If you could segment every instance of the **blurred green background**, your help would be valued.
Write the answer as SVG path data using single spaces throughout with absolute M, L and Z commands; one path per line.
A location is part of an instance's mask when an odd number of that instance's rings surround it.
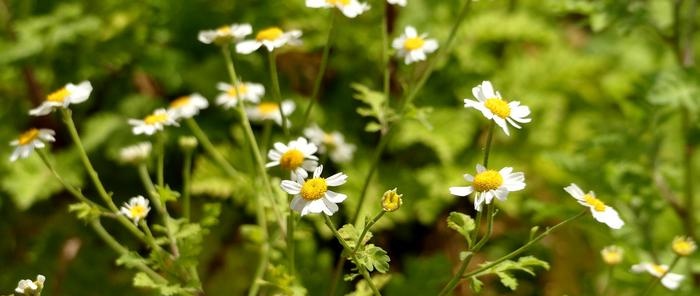
M 651 277 L 629 272 L 629 265 L 655 258 L 667 264 L 672 258 L 670 239 L 694 230 L 696 222 L 684 226 L 679 216 L 698 211 L 686 201 L 696 195 L 698 161 L 694 156 L 700 136 L 698 121 L 700 81 L 694 60 L 700 40 L 695 33 L 698 21 L 696 0 L 662 1 L 509 0 L 475 2 L 446 60 L 441 61 L 416 100 L 416 106 L 428 107 L 426 121 L 406 121 L 383 156 L 366 205 L 366 213 L 378 212 L 381 193 L 396 186 L 404 196 L 404 207 L 378 223 L 374 240 L 391 255 L 392 278 L 384 290 L 386 295 L 433 295 L 446 283 L 464 246 L 460 237 L 446 227 L 445 218 L 451 210 L 473 214 L 472 202 L 449 195 L 448 188 L 465 184 L 461 174 L 472 173 L 480 159 L 487 121 L 475 110 L 462 108 L 462 99 L 471 97 L 471 87 L 490 79 L 505 98 L 522 102 L 533 110 L 531 123 L 507 137 L 497 129 L 491 160 L 493 167 L 511 166 L 526 173 L 527 188 L 501 203 L 492 240 L 474 262 L 492 259 L 522 245 L 533 225 L 552 225 L 577 213 L 581 208 L 561 189 L 571 182 L 595 191 L 602 200 L 616 208 L 628 225 L 614 232 L 588 216 L 552 235 L 528 253 L 550 262 L 550 271 L 538 271 L 537 277 L 517 273 L 521 285 L 514 293 L 500 285 L 497 278 L 484 278 L 486 295 L 597 295 L 605 287 L 607 267 L 600 261 L 599 250 L 610 243 L 626 248 L 625 261 L 614 269 L 610 295 L 637 295 Z M 296 101 L 298 108 L 290 120 L 299 122 L 316 76 L 327 29 L 329 11 L 306 8 L 303 0 L 285 1 L 181 1 L 149 0 L 57 1 L 1 0 L 0 11 L 0 142 L 7 143 L 32 125 L 57 130 L 57 141 L 51 149 L 60 171 L 74 184 L 82 184 L 92 193 L 76 153 L 58 117 L 29 117 L 26 112 L 44 100 L 45 95 L 69 82 L 90 80 L 95 88 L 89 101 L 72 108 L 88 152 L 118 203 L 143 192 L 133 169 L 116 161 L 119 148 L 146 139 L 131 135 L 126 118 L 139 118 L 179 96 L 199 91 L 213 103 L 216 82 L 228 80 L 218 48 L 197 42 L 197 32 L 230 23 L 250 22 L 256 29 L 272 25 L 303 30 L 303 45 L 286 49 L 277 57 L 283 95 Z M 131 272 L 115 265 L 116 255 L 66 208 L 73 201 L 35 156 L 11 164 L 7 159 L 13 148 L 0 145 L 0 285 L 0 293 L 10 293 L 21 278 L 33 278 L 38 272 L 47 276 L 46 295 L 151 295 L 131 287 Z M 361 104 L 353 98 L 352 82 L 381 90 L 381 1 L 371 1 L 372 10 L 354 19 L 339 18 L 328 70 L 313 118 L 325 130 L 340 130 L 358 149 L 353 162 L 331 166 L 349 175 L 349 183 L 338 190 L 351 196 L 335 218 L 345 220 L 352 216 L 378 135 L 363 131 L 366 120 L 354 111 Z M 245 203 L 255 190 L 232 184 L 206 162 L 197 158 L 193 188 L 196 208 L 213 201 L 223 204 L 219 225 L 206 237 L 199 268 L 207 295 L 238 295 L 245 292 L 254 272 L 256 254 L 239 230 L 241 225 L 254 223 L 254 213 Z M 317 217 L 305 217 L 299 231 L 298 264 L 301 280 L 312 296 L 325 293 L 339 247 Z M 391 36 L 398 36 L 408 24 L 444 43 L 462 0 L 431 1 L 410 0 L 407 8 L 389 8 Z M 241 150 L 242 133 L 233 114 L 213 105 L 196 118 L 203 128 L 245 170 L 251 162 Z M 264 54 L 233 57 L 241 77 L 270 86 Z M 189 132 L 185 127 L 170 129 L 166 180 L 179 189 L 181 157 L 174 141 Z M 700 263 L 696 255 L 680 262 L 675 270 L 688 276 L 675 295 L 697 295 L 700 282 Z M 424 65 L 406 66 L 396 58 L 392 63 L 392 95 L 397 99 Z M 126 245 L 139 249 L 126 233 L 116 232 Z M 465 284 L 455 293 L 470 295 Z M 657 286 L 657 296 L 668 292 Z

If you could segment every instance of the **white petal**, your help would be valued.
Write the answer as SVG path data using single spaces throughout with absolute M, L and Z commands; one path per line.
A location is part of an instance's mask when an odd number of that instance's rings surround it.
M 281 182 L 281 186 L 284 191 L 290 194 L 299 194 L 301 190 L 302 186 L 298 183 L 293 181 L 288 180 L 284 180 Z
M 341 193 L 337 193 L 333 191 L 328 190 L 325 194 L 325 198 L 334 203 L 340 203 L 347 199 L 347 195 Z
M 325 198 L 323 198 L 319 200 L 322 200 L 323 202 L 325 207 L 323 211 L 326 215 L 331 216 L 336 212 L 339 210 L 338 206 L 334 203 L 330 201 Z
M 617 212 L 612 208 L 607 205 L 603 211 L 599 212 L 592 208 L 592 213 L 594 218 L 598 221 L 607 225 L 613 229 L 620 229 L 624 225 L 624 221 L 622 221 Z
M 307 201 L 300 196 L 298 195 L 296 195 L 292 200 L 290 204 L 290 207 L 294 210 L 300 213 L 302 213 L 307 203 Z M 304 215 L 303 213 L 302 216 Z
M 467 196 L 473 192 L 473 188 L 470 186 L 466 187 L 451 187 L 449 188 L 450 192 L 452 195 L 461 196 Z
M 330 186 L 339 186 L 345 183 L 348 177 L 348 176 L 343 173 L 336 173 L 326 179 L 326 183 Z
M 236 44 L 236 52 L 243 54 L 248 54 L 253 52 L 260 48 L 263 44 L 254 40 L 245 40 L 247 41 L 243 41 Z
M 572 183 L 570 185 L 564 188 L 564 190 L 577 200 L 581 200 L 583 198 L 584 194 L 584 193 L 576 184 Z

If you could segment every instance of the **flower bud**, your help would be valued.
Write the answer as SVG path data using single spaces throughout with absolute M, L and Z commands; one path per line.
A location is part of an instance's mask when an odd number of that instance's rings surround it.
M 392 212 L 398 210 L 402 204 L 402 194 L 398 194 L 397 192 L 397 188 L 394 188 L 394 189 L 386 191 L 383 195 L 382 200 L 382 206 L 384 211 L 388 212 Z
M 613 245 L 611 245 L 601 250 L 601 255 L 603 259 L 604 262 L 609 265 L 616 265 L 620 263 L 622 261 L 624 252 L 623 249 L 617 246 Z
M 120 150 L 119 159 L 122 163 L 138 164 L 146 160 L 149 156 L 151 152 L 152 148 L 152 144 L 149 142 L 142 142 L 135 145 L 129 146 L 124 148 Z
M 672 248 L 673 252 L 680 256 L 688 256 L 695 251 L 697 247 L 694 241 L 690 238 L 686 236 L 678 236 L 674 238 L 672 244 Z
M 195 137 L 189 136 L 181 136 L 178 141 L 180 148 L 186 151 L 190 151 L 195 149 L 198 145 L 198 141 Z

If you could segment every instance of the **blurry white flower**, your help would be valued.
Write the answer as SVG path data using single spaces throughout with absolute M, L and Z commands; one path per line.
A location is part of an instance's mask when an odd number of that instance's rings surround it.
M 339 9 L 344 15 L 350 18 L 353 18 L 357 16 L 370 9 L 370 6 L 366 3 L 362 3 L 356 0 L 306 0 L 306 6 L 312 8 L 328 8 L 335 7 Z
M 90 94 L 93 89 L 91 83 L 88 81 L 83 81 L 76 85 L 71 83 L 66 84 L 63 88 L 55 91 L 48 95 L 46 100 L 38 107 L 29 111 L 29 114 L 35 116 L 42 116 L 51 113 L 56 108 L 66 108 L 71 104 L 76 104 L 81 103 L 88 99 Z
M 397 50 L 397 55 L 400 57 L 404 57 L 405 64 L 410 64 L 414 62 L 425 60 L 427 54 L 434 52 L 438 47 L 437 41 L 433 39 L 426 39 L 427 34 L 419 35 L 413 26 L 407 26 L 405 29 L 404 34 L 393 40 L 392 47 Z
M 247 82 L 239 82 L 236 88 L 228 83 L 219 82 L 217 85 L 217 89 L 223 92 L 216 98 L 216 103 L 228 109 L 236 106 L 239 100 L 243 99 L 244 100 L 255 103 L 259 103 L 261 98 L 264 94 L 265 90 L 262 84 Z
M 319 146 L 319 153 L 323 154 L 328 153 L 331 160 L 337 163 L 347 162 L 351 160 L 356 149 L 355 145 L 346 143 L 344 137 L 341 133 L 336 131 L 329 133 L 324 132 L 321 128 L 316 125 L 312 125 L 311 127 L 304 129 L 304 135 L 313 143 Z
M 209 104 L 206 98 L 197 93 L 194 93 L 188 96 L 183 96 L 178 98 L 171 102 L 168 111 L 174 118 L 176 120 L 183 118 L 190 118 L 198 114 L 200 110 L 207 108 Z
M 282 117 L 280 113 L 280 104 L 273 102 L 261 102 L 260 104 L 253 106 L 246 106 L 246 111 L 248 118 L 252 121 L 260 122 L 266 120 L 271 120 L 275 121 L 278 125 L 282 125 Z M 281 108 L 287 118 L 295 109 L 295 103 L 290 100 L 285 100 L 281 104 Z
M 512 167 L 505 167 L 499 171 L 493 170 L 488 170 L 480 164 L 476 165 L 477 174 L 474 176 L 467 174 L 464 175 L 465 180 L 472 182 L 472 186 L 464 187 L 450 187 L 451 194 L 459 196 L 467 196 L 472 193 L 476 192 L 474 203 L 476 211 L 481 211 L 483 203 L 490 204 L 493 198 L 495 197 L 502 201 L 507 199 L 509 192 L 518 191 L 524 189 L 526 185 L 524 181 L 524 174 L 520 172 L 513 173 Z
M 36 280 L 34 281 L 27 279 L 20 280 L 15 290 L 16 293 L 23 295 L 38 295 L 41 290 L 43 289 L 45 280 L 45 276 L 38 274 Z
M 147 116 L 142 120 L 136 119 L 128 119 L 128 124 L 133 125 L 132 132 L 136 135 L 143 134 L 148 135 L 152 135 L 158 131 L 163 130 L 164 126 L 178 125 L 173 114 L 162 108 L 156 110 L 151 114 Z
M 624 253 L 623 249 L 617 246 L 613 245 L 605 247 L 601 251 L 601 255 L 603 259 L 604 262 L 609 265 L 616 265 L 622 262 Z
M 610 228 L 617 229 L 621 228 L 624 224 L 616 210 L 606 205 L 600 200 L 596 198 L 593 191 L 589 191 L 586 195 L 576 184 L 573 183 L 563 189 L 578 201 L 578 203 L 589 208 L 593 216 L 596 220 L 609 226 Z
M 295 196 L 289 205 L 295 211 L 300 212 L 301 216 L 311 213 L 324 213 L 330 216 L 337 212 L 338 208 L 337 204 L 343 202 L 347 197 L 347 195 L 328 190 L 328 186 L 339 186 L 345 183 L 348 176 L 341 172 L 333 175 L 327 178 L 320 178 L 324 166 L 321 165 L 315 169 L 312 178 L 307 180 L 298 177 L 295 181 L 287 180 L 283 180 L 280 185 L 284 191 Z
M 502 128 L 506 135 L 510 134 L 507 126 L 507 122 L 518 129 L 522 128 L 517 123 L 528 123 L 532 120 L 526 117 L 530 115 L 530 109 L 526 106 L 521 106 L 519 101 L 508 102 L 502 99 L 500 93 L 494 90 L 492 84 L 488 81 L 483 81 L 481 85 L 477 86 L 472 89 L 473 94 L 477 101 L 464 99 L 464 106 L 474 108 L 480 111 L 488 119 L 494 120 L 496 124 Z
M 674 290 L 678 288 L 680 284 L 680 282 L 684 279 L 684 275 L 669 272 L 667 265 L 661 265 L 653 263 L 641 263 L 632 266 L 631 269 L 634 272 L 638 273 L 646 271 L 653 276 L 659 278 L 663 276 L 661 280 L 662 285 L 669 289 Z
M 123 148 L 120 151 L 119 156 L 119 160 L 124 163 L 131 163 L 135 164 L 140 163 L 146 160 L 149 156 L 151 152 L 152 148 L 152 144 L 149 142 L 142 142 L 137 144 Z
M 46 147 L 44 142 L 56 142 L 54 137 L 55 133 L 52 129 L 39 129 L 33 128 L 23 133 L 16 139 L 10 142 L 10 146 L 16 146 L 16 147 L 10 157 L 10 161 L 13 162 L 20 158 L 27 158 L 34 149 L 38 149 Z
M 388 0 L 386 1 L 390 4 L 397 5 L 404 7 L 407 5 L 407 0 Z
M 145 219 L 150 210 L 149 201 L 140 195 L 130 199 L 128 203 L 124 203 L 124 205 L 120 209 L 120 213 L 124 215 L 130 219 L 133 220 L 134 224 L 138 224 L 139 220 Z
M 283 169 L 291 172 L 291 179 L 296 179 L 298 175 L 302 178 L 306 178 L 308 175 L 307 171 L 312 171 L 318 166 L 317 157 L 313 155 L 317 150 L 317 145 L 310 143 L 304 138 L 300 137 L 296 140 L 290 141 L 288 145 L 278 142 L 274 144 L 274 149 L 270 149 L 268 153 L 268 158 L 272 161 L 266 164 L 266 167 L 270 167 L 279 166 Z
M 243 54 L 248 54 L 254 52 L 262 46 L 265 46 L 267 50 L 271 52 L 275 49 L 283 46 L 288 43 L 293 45 L 301 43 L 299 39 L 303 33 L 298 30 L 294 30 L 287 32 L 282 31 L 279 27 L 270 27 L 257 32 L 255 40 L 245 40 L 236 44 L 236 52 Z
M 692 238 L 685 236 L 678 236 L 673 239 L 672 244 L 672 248 L 673 252 L 680 256 L 688 256 L 692 254 L 697 248 L 696 244 Z
M 221 44 L 228 42 L 237 41 L 242 39 L 246 36 L 252 33 L 252 28 L 250 24 L 232 24 L 220 27 L 214 30 L 204 30 L 199 32 L 198 36 L 198 40 L 203 43 L 208 44 L 214 43 Z

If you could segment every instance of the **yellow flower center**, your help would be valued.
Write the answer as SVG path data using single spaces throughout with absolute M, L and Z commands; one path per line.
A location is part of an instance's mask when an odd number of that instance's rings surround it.
M 477 174 L 474 178 L 473 184 L 472 185 L 476 192 L 483 192 L 496 189 L 500 187 L 503 183 L 503 179 L 501 175 L 497 171 L 493 170 L 487 170 Z
M 290 149 L 284 153 L 280 158 L 280 166 L 284 169 L 289 170 L 293 170 L 301 166 L 304 160 L 304 155 L 300 150 L 296 149 Z
M 615 249 L 603 249 L 602 254 L 603 260 L 606 264 L 613 265 L 619 264 L 622 260 L 622 252 L 619 251 L 621 250 Z
M 425 42 L 423 38 L 419 37 L 411 37 L 413 38 L 408 38 L 405 40 L 403 45 L 404 49 L 410 51 L 422 48 Z
M 652 266 L 651 266 L 654 272 L 658 274 L 655 276 L 660 276 L 667 272 L 667 268 L 664 267 L 657 264 L 652 264 Z
M 145 217 L 146 212 L 146 208 L 144 206 L 140 205 L 133 205 L 129 210 L 132 218 L 141 218 Z
M 302 185 L 301 192 L 301 197 L 307 200 L 316 200 L 322 198 L 325 194 L 327 190 L 327 184 L 324 178 L 315 178 L 308 180 Z
M 231 27 L 229 26 L 223 26 L 216 29 L 216 33 L 219 35 L 231 35 Z
M 272 27 L 265 29 L 258 32 L 256 36 L 256 40 L 259 41 L 273 41 L 281 37 L 283 33 L 283 32 L 280 28 L 276 27 Z
M 167 121 L 168 117 L 169 116 L 165 113 L 161 113 L 159 114 L 153 114 L 148 116 L 144 119 L 144 123 L 150 125 L 154 125 L 159 123 L 163 123 Z
M 62 102 L 64 101 L 66 97 L 70 95 L 70 92 L 64 87 L 54 92 L 53 92 L 47 96 L 47 101 L 54 102 Z
M 266 102 L 264 102 L 259 104 L 257 108 L 260 113 L 267 114 L 272 114 L 275 112 L 279 112 L 279 105 L 276 103 Z
M 190 98 L 189 96 L 182 96 L 171 102 L 170 107 L 173 108 L 180 108 L 185 106 L 189 104 Z
M 350 0 L 326 0 L 326 4 L 327 3 L 331 5 L 342 5 L 340 6 L 348 5 L 350 2 Z
M 487 108 L 493 113 L 498 116 L 502 118 L 506 118 L 510 115 L 511 111 L 510 107 L 507 102 L 501 99 L 497 98 L 490 98 L 485 101 L 485 107 Z
M 684 237 L 678 237 L 673 240 L 672 245 L 672 250 L 677 254 L 681 256 L 687 256 L 693 253 L 696 249 L 696 245 L 692 239 Z
M 227 92 L 228 95 L 234 97 L 238 97 L 239 95 L 243 95 L 247 94 L 248 90 L 248 87 L 244 84 L 240 84 L 236 87 L 231 87 Z
M 19 145 L 26 145 L 28 144 L 37 138 L 39 134 L 39 130 L 35 128 L 33 128 L 25 132 L 20 135 L 18 141 L 19 141 Z
M 592 206 L 595 211 L 600 212 L 604 211 L 606 207 L 605 203 L 593 196 L 589 194 L 585 194 L 583 198 L 585 203 L 591 206 Z

